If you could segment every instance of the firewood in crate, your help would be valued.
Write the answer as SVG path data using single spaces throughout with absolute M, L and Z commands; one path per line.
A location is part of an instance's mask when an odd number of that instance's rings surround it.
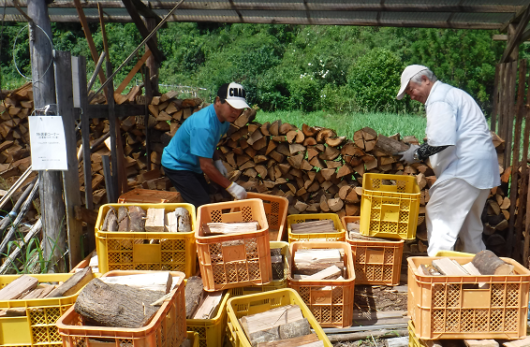
M 115 284 L 126 285 L 130 287 L 144 290 L 157 291 L 166 294 L 172 289 L 173 281 L 171 274 L 166 271 L 157 271 L 152 273 L 121 276 L 101 277 L 100 279 L 107 284 Z
M 284 257 L 281 253 L 281 249 L 272 249 L 271 247 L 270 251 L 271 255 L 272 272 L 273 280 L 283 280 L 284 278 Z
M 178 231 L 181 232 L 190 232 L 191 230 L 191 226 L 190 215 L 188 211 L 184 208 L 180 207 L 176 208 L 174 214 L 179 217 L 178 218 Z
M 136 232 L 144 232 L 145 230 L 145 221 L 146 213 L 141 207 L 135 206 L 130 206 L 129 209 L 130 226 L 130 230 Z
M 37 287 L 39 281 L 35 278 L 27 275 L 23 275 L 18 278 L 10 283 L 0 290 L 0 300 L 13 300 L 18 298 L 22 296 L 27 292 L 32 290 Z
M 165 226 L 165 208 L 148 208 L 145 224 L 145 232 L 154 232 L 159 233 L 164 232 Z
M 259 230 L 259 223 L 255 221 L 251 221 L 249 222 L 221 223 L 207 223 L 202 225 L 203 232 L 205 236 L 215 236 L 222 235 L 239 233 L 255 231 Z
M 139 328 L 148 324 L 151 319 L 157 312 L 159 307 L 150 305 L 162 297 L 163 293 L 156 291 L 144 290 L 131 287 L 126 285 L 114 284 L 107 284 L 97 278 L 87 284 L 80 293 L 76 301 L 74 308 L 76 312 L 84 318 L 103 326 L 126 328 Z
M 201 303 L 203 299 L 203 283 L 201 278 L 196 276 L 191 276 L 187 281 L 185 289 L 186 313 L 186 318 L 189 319 L 193 316 L 197 308 Z
M 125 232 L 130 231 L 129 226 L 129 220 L 128 211 L 127 207 L 121 206 L 118 210 L 118 216 L 117 220 L 118 224 L 118 231 L 123 232 Z
M 498 257 L 491 251 L 487 250 L 483 250 L 476 254 L 473 258 L 472 263 L 482 275 L 508 275 L 513 274 L 513 265 L 507 263 Z
M 311 334 L 309 322 L 303 316 L 300 308 L 296 305 L 287 305 L 253 315 L 244 316 L 239 319 L 241 325 L 251 344 L 255 347 L 259 343 L 281 340 L 303 336 Z
M 118 231 L 118 221 L 116 211 L 114 207 L 110 206 L 103 223 L 101 230 L 104 231 Z
M 309 221 L 299 223 L 295 223 L 291 224 L 291 232 L 294 234 L 317 233 L 333 233 L 337 231 L 332 220 L 328 219 L 323 219 L 325 220 Z M 326 199 L 324 195 L 324 199 Z M 322 208 L 322 203 L 321 206 Z
M 76 293 L 86 284 L 91 281 L 92 277 L 92 267 L 86 267 L 75 274 L 48 294 L 47 297 L 51 298 L 56 297 L 62 297 L 72 295 Z

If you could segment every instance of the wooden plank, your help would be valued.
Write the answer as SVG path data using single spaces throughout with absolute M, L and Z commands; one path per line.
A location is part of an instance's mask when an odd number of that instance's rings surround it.
M 69 268 L 75 267 L 83 258 L 81 242 L 83 232 L 82 227 L 82 222 L 75 218 L 75 207 L 81 205 L 80 187 L 78 173 L 78 162 L 76 150 L 77 146 L 74 116 L 72 78 L 72 74 L 71 57 L 69 52 L 54 51 L 55 75 L 55 85 L 57 101 L 58 113 L 62 118 L 65 134 L 67 165 L 67 170 L 63 172 L 63 185 L 68 239 L 69 259 Z
M 93 277 L 91 267 L 87 267 L 76 273 L 67 280 L 52 291 L 47 297 L 51 298 L 56 297 L 60 297 L 67 296 L 75 294 L 84 287 L 87 283 L 91 281 Z
M 74 88 L 79 88 L 80 106 L 82 110 L 88 110 L 87 88 L 86 75 L 86 58 L 81 56 L 73 58 L 73 63 L 77 68 L 77 74 L 73 75 L 75 84 Z M 91 185 L 91 179 L 92 175 L 91 168 L 91 160 L 84 160 L 83 165 L 85 196 L 85 205 L 86 209 L 91 210 L 94 208 L 93 201 L 93 193 Z M 83 112 L 81 115 L 81 125 L 83 154 L 83 158 L 90 158 L 91 153 L 90 146 L 90 127 L 89 112 Z M 92 245 L 92 241 L 88 242 Z
M 530 336 L 526 336 L 525 338 L 518 340 L 511 341 L 505 342 L 504 341 L 503 346 L 508 347 L 530 347 Z
M 99 57 L 89 26 L 81 4 L 80 0 L 74 0 L 74 4 L 76 8 L 83 30 L 84 31 L 92 58 L 95 64 L 97 63 Z M 105 74 L 102 69 L 98 74 L 99 80 L 102 85 L 105 81 Z M 112 95 L 107 93 L 107 100 L 109 95 Z
M 170 289 L 171 289 L 173 280 L 170 273 L 166 271 L 161 272 L 157 271 L 152 273 L 129 275 L 121 276 L 103 277 L 99 278 L 105 283 L 110 284 L 117 284 L 126 285 L 135 288 L 144 290 L 159 291 L 165 293 L 169 293 Z
M 525 112 L 525 88 L 527 64 L 527 60 L 522 58 L 519 62 L 518 91 L 517 96 L 516 115 L 513 145 L 512 170 L 509 202 L 510 200 L 510 213 L 507 243 L 508 249 L 510 253 L 515 259 L 520 260 L 521 250 L 520 246 L 513 248 L 515 238 L 516 245 L 520 245 L 522 238 L 522 230 L 515 230 L 515 213 L 518 188 L 519 162 L 521 133 L 523 118 L 523 112 Z
M 131 70 L 122 82 L 117 88 L 115 92 L 116 93 L 121 94 L 123 91 L 134 77 L 139 70 L 140 70 L 146 61 L 152 54 L 150 50 L 149 50 L 144 53 L 144 54 L 137 62 L 136 64 Z
M 4 287 L 0 292 L 0 300 L 13 300 L 18 298 L 27 292 L 37 287 L 39 281 L 34 277 L 26 275 L 22 275 Z
M 469 340 L 465 339 L 464 342 L 467 347 L 499 347 L 499 343 L 496 341 L 491 339 L 485 340 Z

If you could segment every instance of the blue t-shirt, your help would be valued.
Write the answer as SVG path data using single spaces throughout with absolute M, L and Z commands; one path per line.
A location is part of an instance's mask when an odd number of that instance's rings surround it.
M 199 157 L 212 158 L 218 143 L 221 138 L 229 129 L 230 123 L 226 121 L 222 124 L 217 117 L 213 104 L 188 117 L 180 127 L 168 145 L 164 149 L 161 162 L 163 166 L 171 170 L 179 171 L 180 170 L 192 171 L 200 174 L 202 172 L 199 161 Z

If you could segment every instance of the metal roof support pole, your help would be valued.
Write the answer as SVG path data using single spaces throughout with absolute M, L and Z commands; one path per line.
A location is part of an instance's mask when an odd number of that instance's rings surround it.
M 51 45 L 46 35 L 52 37 L 50 21 L 46 3 L 41 0 L 28 0 L 28 15 L 42 30 L 35 30 L 31 36 L 30 43 L 34 101 L 34 108 L 37 110 L 56 103 L 53 67 L 49 66 L 53 58 Z M 39 171 L 40 183 L 39 192 L 40 196 L 44 235 L 43 255 L 48 264 L 56 264 L 66 249 L 58 249 L 64 242 L 64 233 L 61 240 L 61 231 L 64 231 L 65 207 L 62 197 L 62 180 L 60 171 Z M 55 272 L 54 266 L 50 266 L 47 271 Z

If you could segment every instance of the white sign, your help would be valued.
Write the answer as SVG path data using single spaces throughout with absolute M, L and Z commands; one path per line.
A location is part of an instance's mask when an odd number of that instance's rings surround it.
M 67 170 L 67 162 L 66 143 L 63 122 L 61 116 L 29 116 L 31 156 L 32 162 L 32 170 Z

